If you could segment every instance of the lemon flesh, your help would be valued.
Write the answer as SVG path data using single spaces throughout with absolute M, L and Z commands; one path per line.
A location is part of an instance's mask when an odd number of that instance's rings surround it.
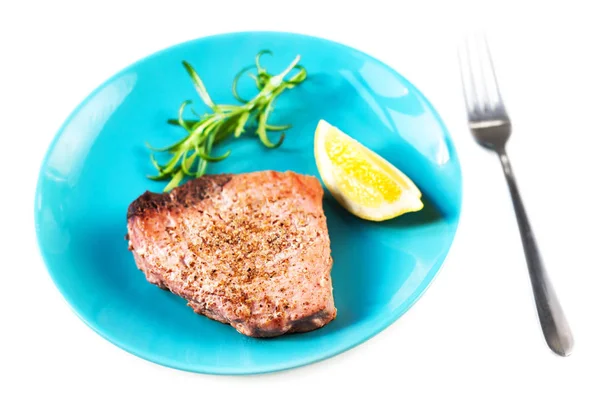
M 418 211 L 422 209 L 421 192 L 410 178 L 386 160 L 377 154 L 326 121 L 320 120 L 315 131 L 315 145 L 314 150 L 317 167 L 325 185 L 334 197 L 343 207 L 356 216 L 363 219 L 375 221 L 381 221 L 397 217 L 405 213 Z

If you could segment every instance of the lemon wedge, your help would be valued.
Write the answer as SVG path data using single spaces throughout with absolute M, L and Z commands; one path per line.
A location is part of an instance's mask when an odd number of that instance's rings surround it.
M 420 211 L 423 207 L 420 191 L 410 178 L 389 162 L 336 127 L 324 120 L 320 120 L 315 130 L 314 145 L 314 152 L 318 170 L 325 185 L 335 199 L 349 212 L 360 218 L 373 221 L 381 221 L 391 219 L 406 213 Z

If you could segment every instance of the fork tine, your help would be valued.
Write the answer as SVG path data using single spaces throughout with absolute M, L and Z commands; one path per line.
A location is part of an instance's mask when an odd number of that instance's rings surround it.
M 478 103 L 478 98 L 474 84 L 475 80 L 471 66 L 469 50 L 467 41 L 463 41 L 462 45 L 459 45 L 458 49 L 459 67 L 462 84 L 463 94 L 466 107 L 469 114 L 475 112 L 476 106 Z
M 478 69 L 480 75 L 478 85 L 481 89 L 482 96 L 479 100 L 482 101 L 482 108 L 487 112 L 491 112 L 497 107 L 500 102 L 500 98 L 498 86 L 496 79 L 495 71 L 490 52 L 486 36 L 484 34 L 480 34 L 473 37 L 474 51 L 476 55 L 479 68 Z
M 481 108 L 483 112 L 489 112 L 491 109 L 491 103 L 489 93 L 488 77 L 486 76 L 486 72 L 489 72 L 489 65 L 485 56 L 482 50 L 482 34 L 474 35 L 471 39 L 472 52 L 474 60 L 471 62 L 475 63 L 475 67 L 477 74 L 475 81 L 476 89 L 479 95 L 480 108 Z
M 503 107 L 503 102 L 498 83 L 494 65 L 487 38 L 484 34 L 483 38 L 484 52 L 485 50 L 486 57 L 489 63 L 489 69 L 491 77 L 491 81 L 493 82 L 493 95 L 494 99 L 490 100 L 493 102 L 492 105 Z
M 459 48 L 459 60 L 461 73 L 461 77 L 463 82 L 463 91 L 468 110 L 472 117 L 477 119 L 487 113 L 497 110 L 503 110 L 503 106 L 496 75 L 487 40 L 484 34 L 466 36 Z

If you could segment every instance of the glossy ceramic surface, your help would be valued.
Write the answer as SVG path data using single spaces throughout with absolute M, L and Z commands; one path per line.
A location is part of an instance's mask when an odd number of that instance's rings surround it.
M 93 92 L 69 117 L 51 145 L 40 172 L 35 207 L 36 227 L 40 248 L 53 281 L 80 318 L 100 335 L 131 353 L 160 364 L 190 371 L 218 374 L 240 374 L 268 372 L 300 366 L 330 357 L 361 343 L 387 327 L 409 309 L 432 281 L 451 246 L 460 214 L 461 198 L 461 173 L 455 149 L 439 116 L 419 91 L 392 69 L 363 53 L 329 41 L 294 34 L 259 32 L 220 35 L 184 43 L 150 56 L 118 73 Z M 327 193 L 324 200 L 334 262 L 332 275 L 338 318 L 318 331 L 265 340 L 248 338 L 228 326 L 194 314 L 181 299 L 148 283 L 136 266 L 125 242 L 127 205 L 146 190 L 160 191 L 165 183 L 148 181 L 145 175 L 153 173 L 145 143 L 161 146 L 171 143 L 182 134 L 178 127 L 167 126 L 165 120 L 175 116 L 182 100 L 192 99 L 197 110 L 202 106 L 180 61 L 187 60 L 196 68 L 216 102 L 233 102 L 230 86 L 235 73 L 252 62 L 257 51 L 267 48 L 275 54 L 262 60 L 271 72 L 281 70 L 299 53 L 310 77 L 300 86 L 280 97 L 273 121 L 293 124 L 281 149 L 265 150 L 255 137 L 229 141 L 221 148 L 234 150 L 228 160 L 210 166 L 209 172 L 242 172 L 268 169 L 289 170 L 319 176 L 313 154 L 313 133 L 319 119 L 324 118 L 392 162 L 410 176 L 424 193 L 425 210 L 382 223 L 366 222 L 348 214 Z M 253 94 L 250 81 L 241 91 Z

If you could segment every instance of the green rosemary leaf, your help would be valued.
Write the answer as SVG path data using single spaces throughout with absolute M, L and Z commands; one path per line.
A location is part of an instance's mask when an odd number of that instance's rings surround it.
M 199 163 L 199 166 L 196 175 L 196 177 L 201 177 L 205 173 L 208 163 L 208 161 L 204 159 L 201 159 Z
M 228 150 L 227 152 L 220 156 L 211 156 L 205 153 L 202 149 L 203 148 L 199 148 L 197 151 L 198 155 L 204 160 L 208 161 L 209 162 L 217 162 L 221 161 L 225 159 L 231 154 L 231 150 Z
M 234 136 L 235 138 L 239 138 L 244 131 L 245 124 L 246 124 L 250 116 L 250 112 L 244 112 L 239 118 L 237 122 L 237 126 L 235 127 Z
M 184 123 L 183 114 L 187 105 L 191 104 L 191 100 L 187 100 L 181 103 L 178 113 L 178 119 L 179 125 L 185 128 L 188 126 Z
M 164 192 L 168 192 L 179 185 L 180 182 L 184 179 L 185 175 L 185 174 L 183 170 L 179 170 L 176 174 L 174 174 L 171 180 L 168 184 L 163 190 Z
M 247 103 L 248 101 L 242 98 L 239 94 L 237 90 L 238 82 L 244 74 L 253 68 L 253 66 L 249 66 L 244 68 L 238 72 L 235 76 L 233 80 L 232 87 L 232 93 L 235 99 L 242 103 Z
M 206 105 L 212 109 L 216 106 L 211 99 L 206 89 L 204 84 L 197 73 L 191 65 L 187 61 L 183 61 L 183 65 L 192 79 L 197 92 Z
M 271 78 L 271 76 L 265 72 L 266 73 L 259 73 L 256 80 L 257 88 L 262 91 L 269 82 Z
M 164 167 L 162 172 L 167 174 L 173 172 L 173 171 L 176 167 L 183 154 L 183 152 L 178 152 L 177 154 L 173 155 L 169 162 Z
M 286 83 L 296 85 L 300 83 L 305 80 L 307 76 L 307 72 L 305 68 L 303 66 L 299 65 L 295 65 L 294 68 L 299 70 L 299 72 L 292 76 L 289 80 L 285 81 Z
M 280 147 L 283 142 L 285 137 L 285 133 L 282 133 L 279 138 L 278 142 L 274 143 L 270 141 L 265 130 L 261 129 L 262 130 L 257 130 L 257 132 L 262 143 L 267 147 L 271 149 L 274 149 Z
M 237 114 L 233 114 L 219 124 L 215 129 L 216 132 L 213 144 L 216 144 L 221 142 L 228 138 L 235 130 L 239 117 L 239 113 L 235 113 Z
M 262 56 L 263 55 L 268 54 L 266 55 L 271 55 L 273 54 L 272 51 L 264 49 L 260 51 L 259 51 L 255 57 L 255 62 L 257 70 L 259 73 L 259 75 L 262 71 L 266 71 L 260 64 L 260 59 Z
M 151 151 L 156 152 L 170 152 L 177 151 L 180 146 L 188 140 L 187 136 L 182 139 L 174 144 L 166 147 L 160 148 L 155 148 L 150 145 L 150 144 L 146 143 L 146 147 L 148 147 Z
M 183 120 L 186 126 L 187 130 L 191 131 L 195 129 L 202 120 L 186 119 Z M 168 119 L 167 122 L 168 124 L 176 126 L 181 126 L 179 119 Z
M 150 180 L 160 181 L 164 180 L 170 177 L 171 175 L 171 173 L 159 172 L 159 174 L 157 175 L 147 175 L 147 178 L 152 179 Z
M 190 176 L 194 176 L 195 174 L 191 172 L 190 168 L 191 168 L 198 154 L 194 153 L 188 158 L 187 157 L 187 151 L 183 154 L 183 158 L 181 164 L 181 168 L 186 175 Z
M 152 155 L 151 159 L 154 165 L 157 169 L 159 171 L 158 175 L 153 176 L 149 176 L 150 179 L 155 180 L 162 180 L 166 179 L 170 177 L 180 157 L 181 156 L 173 156 L 169 162 L 163 167 L 160 166 Z
M 167 174 L 161 173 L 161 174 L 153 176 L 151 175 L 147 175 L 147 178 L 154 181 L 162 181 L 172 176 L 171 174 Z
M 265 126 L 266 130 L 275 131 L 282 131 L 290 129 L 292 126 L 291 124 L 281 125 L 275 125 L 265 124 Z
M 278 142 L 274 143 L 269 140 L 266 129 L 266 123 L 271 107 L 270 101 L 266 106 L 264 111 L 260 115 L 257 129 L 257 133 L 262 143 L 267 147 L 272 149 L 280 146 L 283 142 L 284 138 L 284 133 L 281 134 Z
M 209 132 L 207 138 L 205 145 L 205 150 L 204 154 L 208 155 L 209 156 L 212 150 L 213 145 L 215 140 L 216 135 L 218 132 L 218 130 L 213 131 L 215 132 Z
M 162 173 L 162 167 L 159 165 L 154 156 L 154 154 L 152 154 L 150 155 L 151 161 L 153 165 L 159 172 L 160 173 Z

